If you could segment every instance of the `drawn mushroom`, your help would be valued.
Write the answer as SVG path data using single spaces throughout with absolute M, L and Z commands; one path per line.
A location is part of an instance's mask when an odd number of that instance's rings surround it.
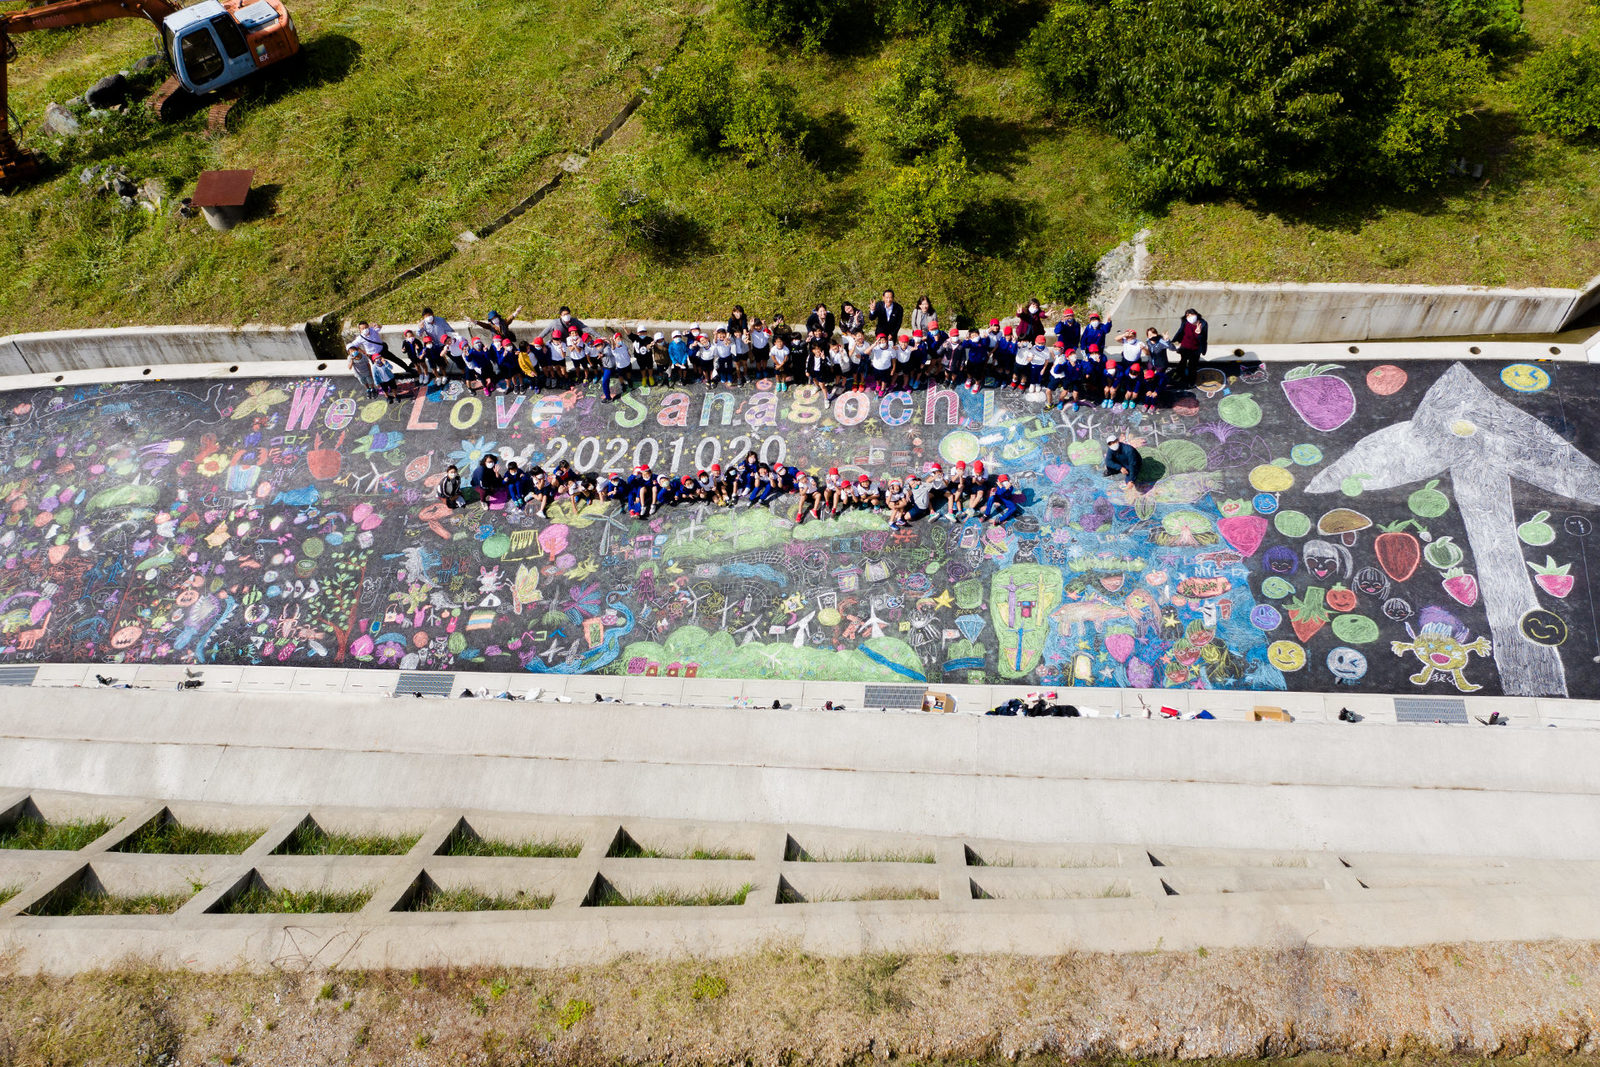
M 1319 521 L 1317 527 L 1318 533 L 1326 537 L 1338 536 L 1344 546 L 1353 547 L 1357 542 L 1358 533 L 1372 526 L 1372 520 L 1360 513 L 1348 508 L 1336 508 L 1324 514 Z

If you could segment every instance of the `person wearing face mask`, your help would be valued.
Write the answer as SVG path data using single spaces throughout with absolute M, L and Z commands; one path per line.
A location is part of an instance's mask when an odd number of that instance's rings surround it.
M 580 335 L 586 330 L 586 325 L 572 314 L 570 307 L 562 306 L 559 310 L 557 319 L 544 333 L 545 337 L 558 336 L 564 337 L 574 332 Z
M 1016 336 L 1026 341 L 1045 333 L 1044 319 L 1050 312 L 1050 308 L 1042 303 L 1037 297 L 1031 297 L 1028 301 L 1018 307 L 1017 314 L 1020 321 Z
M 1176 329 L 1171 343 L 1178 351 L 1180 362 L 1175 375 L 1179 384 L 1192 387 L 1196 384 L 1199 362 L 1206 352 L 1208 345 L 1208 326 L 1206 321 L 1194 308 L 1185 310 L 1183 318 Z

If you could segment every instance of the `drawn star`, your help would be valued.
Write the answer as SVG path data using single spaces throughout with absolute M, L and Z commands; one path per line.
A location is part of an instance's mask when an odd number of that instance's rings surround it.
M 948 589 L 941 592 L 940 597 L 934 598 L 934 602 L 941 607 L 947 608 L 953 605 L 954 601 Z

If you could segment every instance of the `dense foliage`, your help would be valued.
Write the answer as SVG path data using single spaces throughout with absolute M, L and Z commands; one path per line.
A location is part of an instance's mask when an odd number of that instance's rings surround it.
M 950 73 L 946 49 L 934 38 L 918 38 L 884 60 L 884 75 L 872 95 L 874 110 L 870 118 L 872 135 L 902 160 L 913 158 L 956 139 L 955 114 L 956 92 Z
M 1524 112 L 1537 128 L 1570 140 L 1593 139 L 1600 137 L 1600 40 L 1592 33 L 1588 38 L 1569 39 L 1544 50 L 1530 59 L 1522 71 L 1521 85 Z
M 1060 111 L 1101 117 L 1129 148 L 1129 189 L 1142 201 L 1217 193 L 1257 196 L 1318 192 L 1351 185 L 1415 189 L 1442 178 L 1457 132 L 1488 72 L 1480 46 L 1512 40 L 1521 18 L 1502 0 L 1426 0 L 1398 6 L 1385 0 L 1314 0 L 1293 4 L 1265 0 L 1059 0 L 1022 49 L 1022 58 L 1047 101 Z

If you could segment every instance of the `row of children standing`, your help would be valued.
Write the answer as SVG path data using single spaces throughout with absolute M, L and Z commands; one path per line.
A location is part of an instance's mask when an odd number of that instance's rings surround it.
M 495 337 L 463 339 L 450 324 L 427 308 L 417 328 L 407 330 L 398 357 L 366 322 L 349 347 L 353 368 L 371 395 L 397 393 L 395 363 L 416 376 L 420 385 L 459 377 L 470 390 L 539 392 L 598 380 L 605 403 L 614 400 L 629 383 L 740 385 L 771 378 L 779 391 L 801 383 L 820 386 L 832 397 L 851 388 L 888 392 L 939 384 L 1020 390 L 1048 404 L 1155 409 L 1169 385 L 1190 385 L 1206 342 L 1206 323 L 1190 308 L 1170 341 L 1156 328 L 1116 331 L 1095 312 L 1080 323 L 1072 307 L 1057 313 L 1033 300 L 1019 308 L 1016 327 L 992 319 L 986 329 L 944 331 L 925 296 L 912 313 L 908 330 L 890 291 L 868 317 L 845 301 L 842 322 L 823 304 L 812 310 L 802 329 L 791 328 L 780 314 L 769 323 L 748 317 L 737 304 L 727 324 L 661 333 L 593 332 L 565 306 L 543 334 L 520 342 L 507 322 L 494 312 L 479 325 Z

